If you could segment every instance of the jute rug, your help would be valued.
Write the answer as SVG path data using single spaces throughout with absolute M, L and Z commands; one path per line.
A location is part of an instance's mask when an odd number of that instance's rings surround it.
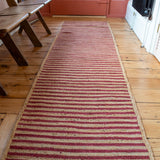
M 133 100 L 130 95 L 126 79 L 116 50 L 111 32 L 106 22 L 65 22 L 57 39 L 46 59 L 42 67 L 26 104 L 22 115 L 18 122 L 6 160 L 52 160 L 65 159 L 70 160 L 74 159 L 81 160 L 97 160 L 130 159 L 149 160 L 151 157 L 148 146 L 143 133 L 143 129 L 140 124 L 137 118 L 136 108 L 134 106 Z

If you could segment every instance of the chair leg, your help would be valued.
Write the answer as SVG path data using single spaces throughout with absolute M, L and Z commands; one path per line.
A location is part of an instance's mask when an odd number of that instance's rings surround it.
M 22 34 L 23 30 L 22 26 L 20 24 L 20 27 L 18 31 L 19 34 Z
M 22 22 L 21 25 L 21 26 L 24 30 L 32 42 L 35 47 L 42 47 L 42 44 L 41 43 L 34 32 L 31 26 L 27 20 L 26 20 Z
M 51 32 L 46 23 L 41 15 L 39 11 L 37 11 L 36 14 L 38 17 L 38 18 L 41 22 L 43 26 L 49 35 L 50 33 L 51 35 Z
M 21 25 L 18 31 L 19 34 L 22 34 L 23 31 L 23 27 Z M 29 20 L 29 22 L 31 25 L 35 23 L 35 22 L 39 20 L 38 18 L 30 22 Z
M 27 62 L 22 55 L 20 51 L 17 47 L 9 34 L 8 32 L 3 38 L 1 38 L 6 47 L 10 52 L 12 56 L 15 60 L 19 66 L 28 66 L 28 63 Z
M 0 95 L 4 96 L 8 95 L 7 94 L 3 88 L 1 84 L 0 85 Z

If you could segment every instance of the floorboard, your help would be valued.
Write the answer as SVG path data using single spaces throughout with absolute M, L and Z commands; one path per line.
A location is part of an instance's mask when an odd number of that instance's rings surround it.
M 34 47 L 24 32 L 22 35 L 15 34 L 13 38 L 16 42 L 19 48 L 21 49 L 24 56 L 27 60 L 30 66 L 26 67 L 21 67 L 17 66 L 17 65 L 4 46 L 0 46 L 0 81 L 8 93 L 8 97 L 0 97 L 0 155 L 4 150 L 5 146 L 6 146 L 9 139 L 10 132 L 12 131 L 16 117 L 21 110 L 32 85 L 42 63 L 51 45 L 62 26 L 63 22 L 67 20 L 90 21 L 106 21 L 106 19 L 102 17 L 46 17 L 45 19 L 48 25 L 52 32 L 52 35 L 48 36 L 46 32 L 39 22 L 36 23 L 32 26 L 38 36 L 44 47 Z M 132 93 L 135 98 L 140 115 L 148 138 L 151 146 L 154 153 L 155 160 L 160 160 L 160 97 L 159 99 L 160 91 L 160 63 L 156 60 L 154 56 L 146 52 L 145 49 L 140 47 L 141 43 L 133 32 L 130 28 L 125 19 L 119 18 L 109 18 L 107 20 L 111 27 L 115 38 L 120 55 L 131 89 Z

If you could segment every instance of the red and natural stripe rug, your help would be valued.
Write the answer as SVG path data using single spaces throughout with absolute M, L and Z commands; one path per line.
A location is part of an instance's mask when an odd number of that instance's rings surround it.
M 61 31 L 54 45 L 46 59 L 39 74 L 21 117 L 19 121 L 8 153 L 7 160 L 49 160 L 54 160 L 65 159 L 70 160 L 74 159 L 79 160 L 91 160 L 132 159 L 147 160 L 151 159 L 147 148 L 145 144 L 145 140 L 141 133 L 141 128 L 137 120 L 134 106 L 132 102 L 125 77 L 123 71 L 118 55 L 116 51 L 113 38 L 109 28 L 106 22 L 65 22 L 62 27 Z

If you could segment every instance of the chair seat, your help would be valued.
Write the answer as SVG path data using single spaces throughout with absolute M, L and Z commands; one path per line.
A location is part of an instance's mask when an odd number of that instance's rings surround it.
M 43 4 L 36 4 L 38 5 L 26 6 L 15 6 L 7 8 L 1 11 L 0 12 L 0 16 L 5 16 L 14 15 L 18 15 L 23 13 L 24 14 L 28 14 L 32 15 L 33 14 L 43 7 L 45 5 Z
M 23 21 L 29 17 L 29 14 L 27 13 L 21 13 L 23 14 L 15 15 L 10 16 L 10 15 L 6 17 L 7 16 L 0 16 L 0 23 L 1 21 L 0 26 L 0 37 L 3 37 L 4 34 L 11 31 L 12 30 L 16 27 Z M 7 17 L 7 21 L 6 19 Z

